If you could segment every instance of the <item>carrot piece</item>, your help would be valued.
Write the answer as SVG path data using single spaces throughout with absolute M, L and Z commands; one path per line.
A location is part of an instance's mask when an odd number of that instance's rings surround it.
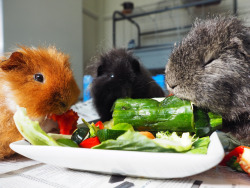
M 145 131 L 140 131 L 139 133 L 145 136 L 150 139 L 155 139 L 155 137 L 151 132 Z

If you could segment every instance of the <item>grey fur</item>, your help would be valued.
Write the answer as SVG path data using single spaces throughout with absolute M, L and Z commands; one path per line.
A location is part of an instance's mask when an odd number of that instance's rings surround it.
M 250 144 L 250 29 L 243 25 L 242 21 L 233 16 L 225 17 L 221 16 L 205 20 L 196 20 L 192 29 L 179 45 L 174 48 L 166 68 L 166 82 L 168 89 L 178 97 L 192 101 L 199 107 L 205 108 L 222 115 L 224 119 L 224 129 L 233 133 L 237 138 L 242 139 Z

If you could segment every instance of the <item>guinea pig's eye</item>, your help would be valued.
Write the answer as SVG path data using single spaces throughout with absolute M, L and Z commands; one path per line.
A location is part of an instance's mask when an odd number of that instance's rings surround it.
M 214 61 L 216 59 L 212 58 L 210 59 L 206 62 L 205 63 L 203 66 L 204 67 L 208 65 Z
M 34 75 L 34 79 L 39 82 L 43 83 L 44 81 L 44 76 L 40 73 L 38 73 Z

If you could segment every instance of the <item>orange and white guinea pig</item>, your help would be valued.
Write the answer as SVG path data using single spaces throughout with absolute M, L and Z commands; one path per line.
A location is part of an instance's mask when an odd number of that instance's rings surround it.
M 30 118 L 34 120 L 38 120 L 41 126 L 47 117 L 52 114 L 61 114 L 67 111 L 73 104 L 77 102 L 80 91 L 77 85 L 70 67 L 69 56 L 61 52 L 57 51 L 55 47 L 51 46 L 47 48 L 40 47 L 38 48 L 32 48 L 21 46 L 18 50 L 12 53 L 9 58 L 2 58 L 0 64 L 0 145 L 0 160 L 15 153 L 9 147 L 9 143 L 23 139 L 22 138 L 15 125 L 13 118 L 17 106 L 24 107 L 27 109 L 27 113 Z

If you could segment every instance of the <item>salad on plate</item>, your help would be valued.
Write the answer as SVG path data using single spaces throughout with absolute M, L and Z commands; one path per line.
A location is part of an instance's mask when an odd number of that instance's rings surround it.
M 221 126 L 222 120 L 220 116 L 197 108 L 190 102 L 182 100 L 174 96 L 170 96 L 159 102 L 153 99 L 118 99 L 115 103 L 113 109 L 113 119 L 107 122 L 89 123 L 82 119 L 83 123 L 76 125 L 78 117 L 76 112 L 70 111 L 62 115 L 54 115 L 50 118 L 57 122 L 60 130 L 60 134 L 47 133 L 43 131 L 37 121 L 33 121 L 27 116 L 26 109 L 20 107 L 14 115 L 15 122 L 18 129 L 25 139 L 33 145 L 62 146 L 87 148 L 96 149 L 121 150 L 133 151 L 156 152 L 186 153 L 199 154 L 206 154 L 210 139 L 208 135 Z

